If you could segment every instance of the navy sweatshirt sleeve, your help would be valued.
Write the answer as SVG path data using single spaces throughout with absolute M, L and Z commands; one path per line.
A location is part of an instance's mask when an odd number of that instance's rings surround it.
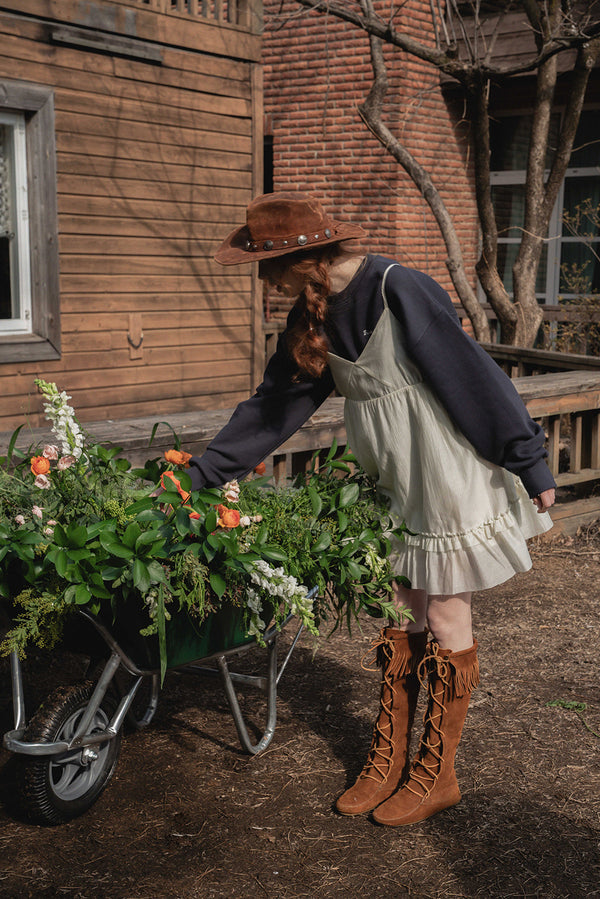
M 201 457 L 191 457 L 189 470 L 193 491 L 202 487 L 218 486 L 235 478 L 243 477 L 298 430 L 325 400 L 335 387 L 328 369 L 321 379 L 294 382 L 295 366 L 287 351 L 284 333 L 279 339 L 276 351 L 267 366 L 263 380 L 253 396 L 238 405 L 228 423 L 211 442 Z M 295 321 L 296 313 L 293 309 L 288 318 L 288 327 Z
M 449 296 L 440 285 L 424 274 L 395 265 L 389 272 L 386 284 L 386 295 L 390 309 L 402 325 L 408 351 L 456 424 L 479 453 L 487 460 L 505 468 L 520 477 L 531 498 L 556 485 L 546 463 L 545 436 L 541 427 L 532 420 L 510 379 L 481 347 L 462 328 Z

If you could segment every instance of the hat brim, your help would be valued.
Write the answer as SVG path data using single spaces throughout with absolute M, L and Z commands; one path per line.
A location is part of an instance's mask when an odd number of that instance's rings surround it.
M 219 249 L 214 255 L 214 260 L 223 265 L 231 265 L 248 263 L 287 255 L 301 251 L 309 251 L 315 248 L 342 241 L 366 237 L 366 232 L 360 225 L 332 221 L 328 227 L 331 232 L 330 237 L 312 241 L 305 245 L 295 244 L 291 241 L 289 246 L 276 248 L 268 250 L 262 249 L 253 250 L 246 248 L 250 237 L 247 226 L 234 229 L 223 242 Z

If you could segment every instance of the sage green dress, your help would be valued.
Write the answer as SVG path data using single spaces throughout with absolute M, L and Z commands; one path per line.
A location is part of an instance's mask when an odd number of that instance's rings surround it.
M 394 539 L 392 561 L 395 572 L 408 578 L 413 588 L 424 589 L 429 594 L 451 594 L 490 588 L 531 567 L 526 540 L 553 527 L 548 513 L 539 514 L 520 481 L 514 474 L 483 459 L 453 422 L 406 352 L 400 324 L 389 310 L 384 290 L 388 268 L 382 282 L 384 310 L 360 357 L 354 362 L 329 353 L 329 364 L 338 392 L 345 397 L 345 419 L 348 444 L 367 473 L 377 481 L 379 491 L 389 499 L 390 511 L 397 524 L 405 521 L 411 533 L 402 541 Z

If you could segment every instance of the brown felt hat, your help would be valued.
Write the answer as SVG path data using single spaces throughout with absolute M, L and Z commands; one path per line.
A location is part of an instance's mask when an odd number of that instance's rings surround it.
M 294 191 L 269 193 L 254 199 L 247 208 L 245 225 L 233 230 L 224 241 L 214 257 L 216 261 L 224 265 L 238 264 L 272 258 L 299 251 L 364 236 L 366 232 L 358 225 L 336 221 L 328 216 L 317 199 L 309 195 Z

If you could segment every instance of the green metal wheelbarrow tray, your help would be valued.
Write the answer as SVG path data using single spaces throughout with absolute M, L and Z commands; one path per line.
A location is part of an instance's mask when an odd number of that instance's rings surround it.
M 119 756 L 122 730 L 125 721 L 138 730 L 149 725 L 157 709 L 160 687 L 160 663 L 157 637 L 141 637 L 139 613 L 121 614 L 116 622 L 107 615 L 95 616 L 84 610 L 78 610 L 65 632 L 65 647 L 93 659 L 89 667 L 100 672 L 96 678 L 53 691 L 27 723 L 21 663 L 16 653 L 11 654 L 11 664 L 14 728 L 3 735 L 4 747 L 20 757 L 15 785 L 20 810 L 37 823 L 61 824 L 89 810 L 111 778 Z M 178 672 L 221 677 L 242 749 L 254 755 L 267 748 L 275 733 L 278 684 L 303 629 L 300 624 L 282 663 L 278 666 L 277 647 L 280 629 L 291 621 L 291 615 L 277 627 L 273 624 L 265 629 L 266 674 L 244 674 L 231 671 L 227 661 L 257 646 L 256 639 L 246 633 L 243 609 L 227 605 L 210 615 L 199 625 L 185 612 L 175 613 L 166 626 L 167 668 Z M 252 742 L 235 690 L 236 685 L 256 687 L 266 695 L 266 723 L 259 741 Z M 140 690 L 144 682 L 147 695 L 138 710 Z

